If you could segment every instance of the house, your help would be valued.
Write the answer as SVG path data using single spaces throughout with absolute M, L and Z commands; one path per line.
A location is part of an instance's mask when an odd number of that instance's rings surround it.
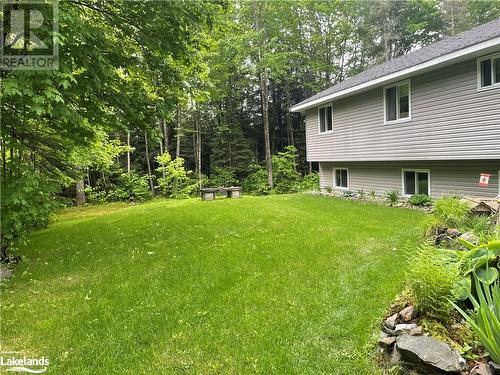
M 500 194 L 499 178 L 500 170 L 500 18 L 468 31 L 439 41 L 403 56 L 368 69 L 293 106 L 291 111 L 305 113 L 307 161 L 319 163 L 321 189 L 329 187 L 340 191 L 345 190 L 383 193 L 397 189 L 404 197 L 419 194 L 433 195 L 457 194 L 475 197 L 494 198 Z

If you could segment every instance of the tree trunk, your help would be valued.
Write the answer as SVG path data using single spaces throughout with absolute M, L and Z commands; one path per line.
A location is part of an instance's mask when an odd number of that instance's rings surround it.
M 269 126 L 269 101 L 267 89 L 267 76 L 265 67 L 262 66 L 262 50 L 265 49 L 265 38 L 262 42 L 263 46 L 258 48 L 258 57 L 259 75 L 260 91 L 262 111 L 263 120 L 264 140 L 265 157 L 268 181 L 269 188 L 273 187 L 272 165 Z M 254 26 L 257 33 L 260 31 L 259 15 L 257 12 L 258 2 L 254 0 L 253 4 L 254 16 Z
M 146 131 L 145 134 L 145 153 L 147 164 L 148 172 L 148 176 L 150 185 L 150 189 L 153 196 L 154 194 L 154 187 L 152 175 L 151 171 L 151 167 L 149 154 L 148 141 L 148 136 Z
M 194 104 L 194 125 L 195 129 L 194 140 L 194 150 L 195 156 L 194 154 L 195 164 L 195 173 L 199 181 L 201 182 L 201 132 L 199 118 L 199 114 L 197 104 Z
M 292 118 L 291 109 L 290 88 L 289 82 L 287 80 L 286 87 L 286 117 L 287 135 L 287 139 L 288 145 L 294 145 L 294 135 Z
M 180 110 L 181 109 L 177 108 L 177 112 L 176 117 L 177 123 L 176 142 L 176 158 L 179 158 L 180 156 L 181 135 L 181 115 Z
M 163 126 L 164 144 L 164 152 L 169 153 L 169 136 L 167 122 L 166 123 L 165 119 L 161 119 L 161 122 Z
M 86 199 L 84 189 L 84 179 L 82 178 L 76 182 L 75 187 L 76 192 L 75 197 L 75 202 L 76 206 L 80 206 L 85 204 L 86 203 Z
M 130 146 L 130 131 L 127 131 L 127 173 L 130 174 L 131 170 L 131 163 Z

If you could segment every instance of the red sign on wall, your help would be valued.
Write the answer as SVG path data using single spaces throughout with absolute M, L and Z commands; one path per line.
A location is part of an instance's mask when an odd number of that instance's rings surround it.
M 480 173 L 480 177 L 479 186 L 486 187 L 488 186 L 490 177 L 491 177 L 491 174 L 484 173 Z

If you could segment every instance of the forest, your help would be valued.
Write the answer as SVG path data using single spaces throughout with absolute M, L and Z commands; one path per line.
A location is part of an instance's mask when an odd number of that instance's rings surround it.
M 47 32 L 59 47 L 59 68 L 54 70 L 1 70 L 1 258 L 25 240 L 27 232 L 47 225 L 55 209 L 66 205 L 120 201 L 141 201 L 157 196 L 176 198 L 196 196 L 201 186 L 241 185 L 248 194 L 284 193 L 307 189 L 317 183 L 316 167 L 306 161 L 304 120 L 301 114 L 289 112 L 292 105 L 375 64 L 395 58 L 448 35 L 452 35 L 500 16 L 500 1 L 491 0 L 325 1 L 124 1 L 67 0 L 58 3 L 58 31 Z M 7 20 L 17 5 L 13 2 L 4 7 L 2 17 Z

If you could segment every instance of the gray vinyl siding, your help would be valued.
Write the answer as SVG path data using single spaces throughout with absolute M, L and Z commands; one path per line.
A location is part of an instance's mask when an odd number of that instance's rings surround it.
M 500 88 L 477 91 L 477 60 L 473 59 L 431 72 L 421 74 L 411 78 L 412 106 L 411 121 L 384 125 L 384 109 L 383 86 L 358 94 L 334 102 L 333 133 L 319 134 L 317 107 L 306 112 L 306 135 L 307 157 L 308 161 L 383 161 L 406 160 L 470 160 L 500 159 Z
M 491 160 L 479 161 L 433 161 L 411 162 L 319 162 L 320 178 L 320 184 L 323 189 L 333 186 L 333 168 L 349 168 L 349 190 L 356 192 L 362 189 L 367 193 L 374 189 L 379 195 L 391 190 L 398 190 L 402 195 L 402 169 L 426 169 L 430 170 L 431 195 L 436 196 L 454 194 L 475 197 L 496 197 L 499 193 L 499 179 L 500 161 Z M 488 187 L 479 187 L 479 181 L 480 173 L 490 173 L 492 176 Z

